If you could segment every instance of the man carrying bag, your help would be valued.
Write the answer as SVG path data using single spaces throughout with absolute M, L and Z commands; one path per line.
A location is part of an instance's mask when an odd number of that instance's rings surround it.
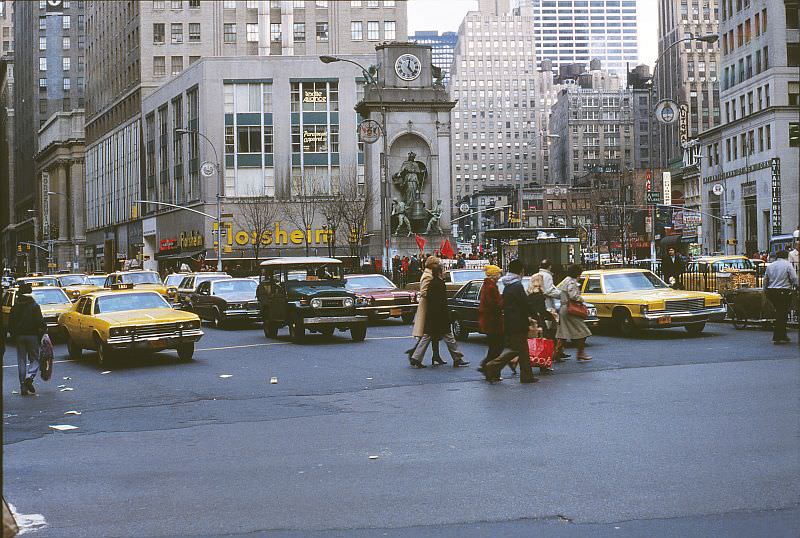
M 20 384 L 20 392 L 22 396 L 35 393 L 33 382 L 40 366 L 40 352 L 41 340 L 46 331 L 46 326 L 39 306 L 32 297 L 32 286 L 28 283 L 24 283 L 19 286 L 18 296 L 15 303 L 11 310 L 9 322 L 9 329 L 16 341 L 18 364 L 18 372 Z

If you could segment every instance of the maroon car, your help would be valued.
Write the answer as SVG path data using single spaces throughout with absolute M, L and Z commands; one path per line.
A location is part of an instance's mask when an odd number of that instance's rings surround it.
M 411 323 L 414 318 L 417 306 L 417 292 L 399 289 L 391 280 L 380 274 L 364 274 L 362 275 L 345 275 L 345 284 L 347 290 L 368 301 L 368 305 L 358 307 L 357 310 L 367 315 L 372 319 L 384 319 L 390 317 L 401 317 L 404 323 Z

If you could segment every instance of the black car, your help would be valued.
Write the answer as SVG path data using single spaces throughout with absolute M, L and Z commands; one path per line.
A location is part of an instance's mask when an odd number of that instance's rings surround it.
M 203 320 L 210 320 L 215 327 L 222 328 L 235 321 L 243 321 L 256 322 L 261 320 L 261 314 L 259 304 L 256 297 L 257 282 L 248 278 L 224 278 L 222 279 L 206 280 L 200 284 L 195 292 L 187 295 L 187 309 L 195 313 Z
M 190 273 L 184 276 L 177 288 L 177 296 L 176 307 L 180 309 L 190 310 L 189 296 L 196 292 L 201 283 L 214 280 L 232 278 L 229 274 L 225 273 L 211 272 L 200 272 L 198 273 Z
M 303 340 L 306 329 L 331 337 L 335 330 L 350 331 L 353 341 L 363 341 L 366 335 L 368 316 L 358 314 L 357 307 L 368 306 L 368 299 L 357 296 L 345 288 L 345 282 L 342 276 L 342 263 L 339 259 L 318 257 L 272 258 L 261 263 L 261 274 L 257 295 L 262 314 L 264 336 L 275 338 L 281 327 L 288 326 L 291 338 L 297 343 Z
M 466 340 L 471 332 L 479 332 L 478 325 L 478 311 L 480 292 L 484 280 L 472 280 L 464 285 L 448 303 L 454 336 L 460 340 Z M 585 303 L 589 310 L 589 318 L 585 321 L 591 327 L 596 326 L 599 322 L 596 309 L 591 303 Z M 521 280 L 523 285 L 526 289 L 530 279 L 529 275 Z M 498 282 L 499 290 L 502 294 L 503 286 L 502 282 Z

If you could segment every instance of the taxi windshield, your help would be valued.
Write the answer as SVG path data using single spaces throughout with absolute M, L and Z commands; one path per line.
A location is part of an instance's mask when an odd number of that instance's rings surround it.
M 308 281 L 331 280 L 335 280 L 340 278 L 340 274 L 341 268 L 337 265 L 316 265 L 309 267 L 300 269 L 292 268 L 287 271 L 286 276 L 286 281 Z
M 256 281 L 251 280 L 221 280 L 213 284 L 213 293 L 216 295 L 221 295 L 240 294 L 250 293 L 254 295 L 257 287 Z
M 225 279 L 231 279 L 230 275 L 224 274 L 219 274 L 215 275 L 196 275 L 194 285 L 196 288 L 200 283 L 208 281 L 213 281 Z
M 124 293 L 102 296 L 97 299 L 96 313 L 107 313 L 134 310 L 165 308 L 171 308 L 169 304 L 157 293 L 153 292 L 147 293 Z
M 90 285 L 92 284 L 88 277 L 84 275 L 70 275 L 68 276 L 59 277 L 59 280 L 61 287 L 76 285 Z
M 32 278 L 23 278 L 18 280 L 17 283 L 20 284 L 24 282 L 31 283 L 38 283 L 43 286 L 49 286 L 58 287 L 58 284 L 55 278 L 47 277 L 36 277 Z
M 164 284 L 171 287 L 177 287 L 183 280 L 187 276 L 182 274 L 171 274 L 166 277 Z
M 754 269 L 753 263 L 748 259 L 730 259 L 726 260 L 722 260 L 712 263 L 712 270 L 715 272 L 724 272 L 729 269 L 746 270 L 750 270 Z
M 156 272 L 138 272 L 136 273 L 127 273 L 122 275 L 122 283 L 143 284 L 162 284 Z
M 394 289 L 396 287 L 389 279 L 382 275 L 370 275 L 366 276 L 352 277 L 346 279 L 346 289 L 351 290 L 376 289 Z
M 605 275 L 604 280 L 606 293 L 612 293 L 634 291 L 644 291 L 663 288 L 667 288 L 667 285 L 651 272 L 634 272 L 630 273 L 625 273 Z
M 466 282 L 472 280 L 478 279 L 482 279 L 486 276 L 483 270 L 460 270 L 458 271 L 453 271 L 450 273 L 452 282 L 459 283 Z
M 61 289 L 33 289 L 31 294 L 37 304 L 41 305 L 60 304 L 68 304 L 70 301 L 66 294 Z
M 95 275 L 87 277 L 91 284 L 97 286 L 103 287 L 105 283 L 106 277 L 105 275 Z

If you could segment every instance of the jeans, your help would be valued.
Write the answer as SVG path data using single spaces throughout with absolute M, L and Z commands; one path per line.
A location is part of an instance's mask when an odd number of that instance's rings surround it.
M 424 334 L 420 339 L 416 347 L 412 356 L 412 360 L 416 362 L 421 362 L 429 345 L 434 338 L 427 334 Z M 452 331 L 440 337 L 440 339 L 444 341 L 453 360 L 456 361 L 462 358 L 463 354 L 459 351 L 454 337 Z
M 518 364 L 520 371 L 520 382 L 528 382 L 534 379 L 528 348 L 528 343 L 527 332 L 524 333 L 513 334 L 508 336 L 508 347 L 503 350 L 501 354 L 488 362 L 485 367 L 485 374 L 487 378 L 499 378 L 501 370 L 516 356 L 518 359 Z
M 18 373 L 21 386 L 26 378 L 34 379 L 39 370 L 39 362 L 40 340 L 38 336 L 34 335 L 17 335 L 16 340 L 18 367 Z
M 766 291 L 766 297 L 774 307 L 775 313 L 775 317 L 773 333 L 773 341 L 784 340 L 788 339 L 786 327 L 788 314 L 792 296 L 792 291 L 788 289 L 768 288 Z

